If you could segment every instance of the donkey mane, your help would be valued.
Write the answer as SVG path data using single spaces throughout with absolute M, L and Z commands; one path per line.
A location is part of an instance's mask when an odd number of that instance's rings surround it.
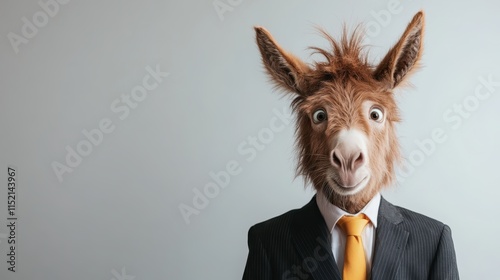
M 344 24 L 341 40 L 337 40 L 323 29 L 318 28 L 319 33 L 329 42 L 331 50 L 312 46 L 307 49 L 313 50 L 312 54 L 319 54 L 327 61 L 314 61 L 312 67 L 313 71 L 305 73 L 306 78 L 309 84 L 305 95 L 308 96 L 313 94 L 326 83 L 333 81 L 341 82 L 344 86 L 349 81 L 373 81 L 372 74 L 375 69 L 374 65 L 368 63 L 368 55 L 363 44 L 364 35 L 364 31 L 359 24 L 351 34 Z M 297 107 L 304 98 L 300 94 L 292 102 L 292 108 Z M 371 89 L 374 87 L 381 87 L 380 83 L 372 83 L 367 86 Z
M 331 50 L 328 50 L 312 46 L 308 48 L 321 55 L 326 59 L 326 62 L 315 62 L 315 74 L 322 74 L 326 76 L 322 76 L 315 77 L 315 75 L 311 75 L 310 78 L 320 80 L 324 79 L 328 80 L 345 78 L 346 76 L 355 77 L 369 73 L 373 70 L 373 66 L 368 63 L 368 56 L 364 51 L 364 47 L 362 43 L 365 34 L 359 25 L 350 36 L 346 26 L 344 26 L 340 40 L 337 40 L 323 29 L 319 29 L 319 31 L 330 44 Z M 358 77 L 362 79 L 367 77 Z

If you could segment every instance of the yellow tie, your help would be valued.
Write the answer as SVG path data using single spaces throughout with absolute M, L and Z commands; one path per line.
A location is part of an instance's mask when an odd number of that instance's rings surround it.
M 356 216 L 345 216 L 341 218 L 337 224 L 346 234 L 346 242 L 344 259 L 343 276 L 343 280 L 366 280 L 367 275 L 365 255 L 361 235 L 363 228 L 367 225 L 369 221 L 366 215 L 361 214 Z

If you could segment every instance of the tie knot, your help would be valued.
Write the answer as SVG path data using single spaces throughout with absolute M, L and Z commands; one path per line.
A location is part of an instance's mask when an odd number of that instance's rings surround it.
M 356 216 L 344 216 L 338 221 L 337 225 L 345 232 L 347 236 L 360 236 L 365 226 L 368 224 L 369 220 L 367 216 L 363 214 L 360 214 Z

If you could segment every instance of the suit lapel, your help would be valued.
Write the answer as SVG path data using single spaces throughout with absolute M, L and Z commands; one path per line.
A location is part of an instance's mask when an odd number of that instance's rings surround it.
M 320 212 L 316 202 L 315 195 L 310 202 L 296 213 L 292 222 L 292 239 L 298 252 L 301 257 L 302 263 L 297 265 L 302 265 L 303 269 L 307 271 L 313 278 L 319 280 L 324 279 L 341 280 L 341 276 L 332 253 L 331 240 L 331 235 Z
M 409 234 L 409 232 L 397 226 L 404 220 L 397 208 L 382 198 L 380 204 L 376 234 L 375 248 L 372 269 L 372 280 L 385 280 L 394 279 L 399 266 L 402 254 L 405 249 Z

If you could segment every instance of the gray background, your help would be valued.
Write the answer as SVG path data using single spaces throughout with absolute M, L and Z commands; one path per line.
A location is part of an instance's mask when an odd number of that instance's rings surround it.
M 462 279 L 492 279 L 498 277 L 499 228 L 497 220 L 500 173 L 498 167 L 500 133 L 498 129 L 500 86 L 492 86 L 490 96 L 482 100 L 474 99 L 474 90 L 481 84 L 480 77 L 500 81 L 498 53 L 500 49 L 498 3 L 491 1 L 465 1 L 452 3 L 411 1 L 277 1 L 219 0 L 232 8 L 219 16 L 212 1 L 70 1 L 66 4 L 58 4 L 59 10 L 15 49 L 8 38 L 12 32 L 22 37 L 23 17 L 30 21 L 43 10 L 37 1 L 7 1 L 0 2 L 0 127 L 2 131 L 0 146 L 0 194 L 0 279 L 7 279 L 137 279 L 240 279 L 247 256 L 246 231 L 253 224 L 303 205 L 313 194 L 310 188 L 304 188 L 301 178 L 294 179 L 293 123 L 282 126 L 253 157 L 238 150 L 239 145 L 249 149 L 248 138 L 262 136 L 276 114 L 272 110 L 287 111 L 290 100 L 273 91 L 262 69 L 252 26 L 263 25 L 271 31 L 282 46 L 309 62 L 312 58 L 306 48 L 311 45 L 326 47 L 326 42 L 315 32 L 314 25 L 322 26 L 336 36 L 343 21 L 352 27 L 362 21 L 370 26 L 370 59 L 376 63 L 399 37 L 414 13 L 423 8 L 427 15 L 423 68 L 411 79 L 414 86 L 397 94 L 404 121 L 397 128 L 403 152 L 409 163 L 414 155 L 413 173 L 399 177 L 398 183 L 384 194 L 388 200 L 445 222 L 452 228 Z M 67 145 L 73 149 L 86 139 L 81 130 L 97 129 L 102 119 L 109 119 L 115 128 L 69 173 L 64 173 L 60 182 L 52 167 L 53 162 L 65 163 Z M 17 166 L 17 273 L 7 271 L 7 165 Z M 112 102 L 141 84 L 149 66 L 170 73 L 123 120 L 111 108 Z M 230 176 L 229 184 L 208 200 L 208 204 L 186 222 L 179 209 L 182 204 L 192 206 L 196 191 L 213 181 L 210 172 L 221 172 L 232 161 L 238 164 L 241 173 Z M 416 143 L 430 137 L 434 129 L 442 129 L 447 138 L 422 158 Z M 468 105 L 467 118 L 449 111 L 465 101 Z M 376 15 L 388 14 L 388 2 L 399 4 L 396 12 L 382 20 Z M 444 118 L 443 113 L 454 117 L 453 121 Z

